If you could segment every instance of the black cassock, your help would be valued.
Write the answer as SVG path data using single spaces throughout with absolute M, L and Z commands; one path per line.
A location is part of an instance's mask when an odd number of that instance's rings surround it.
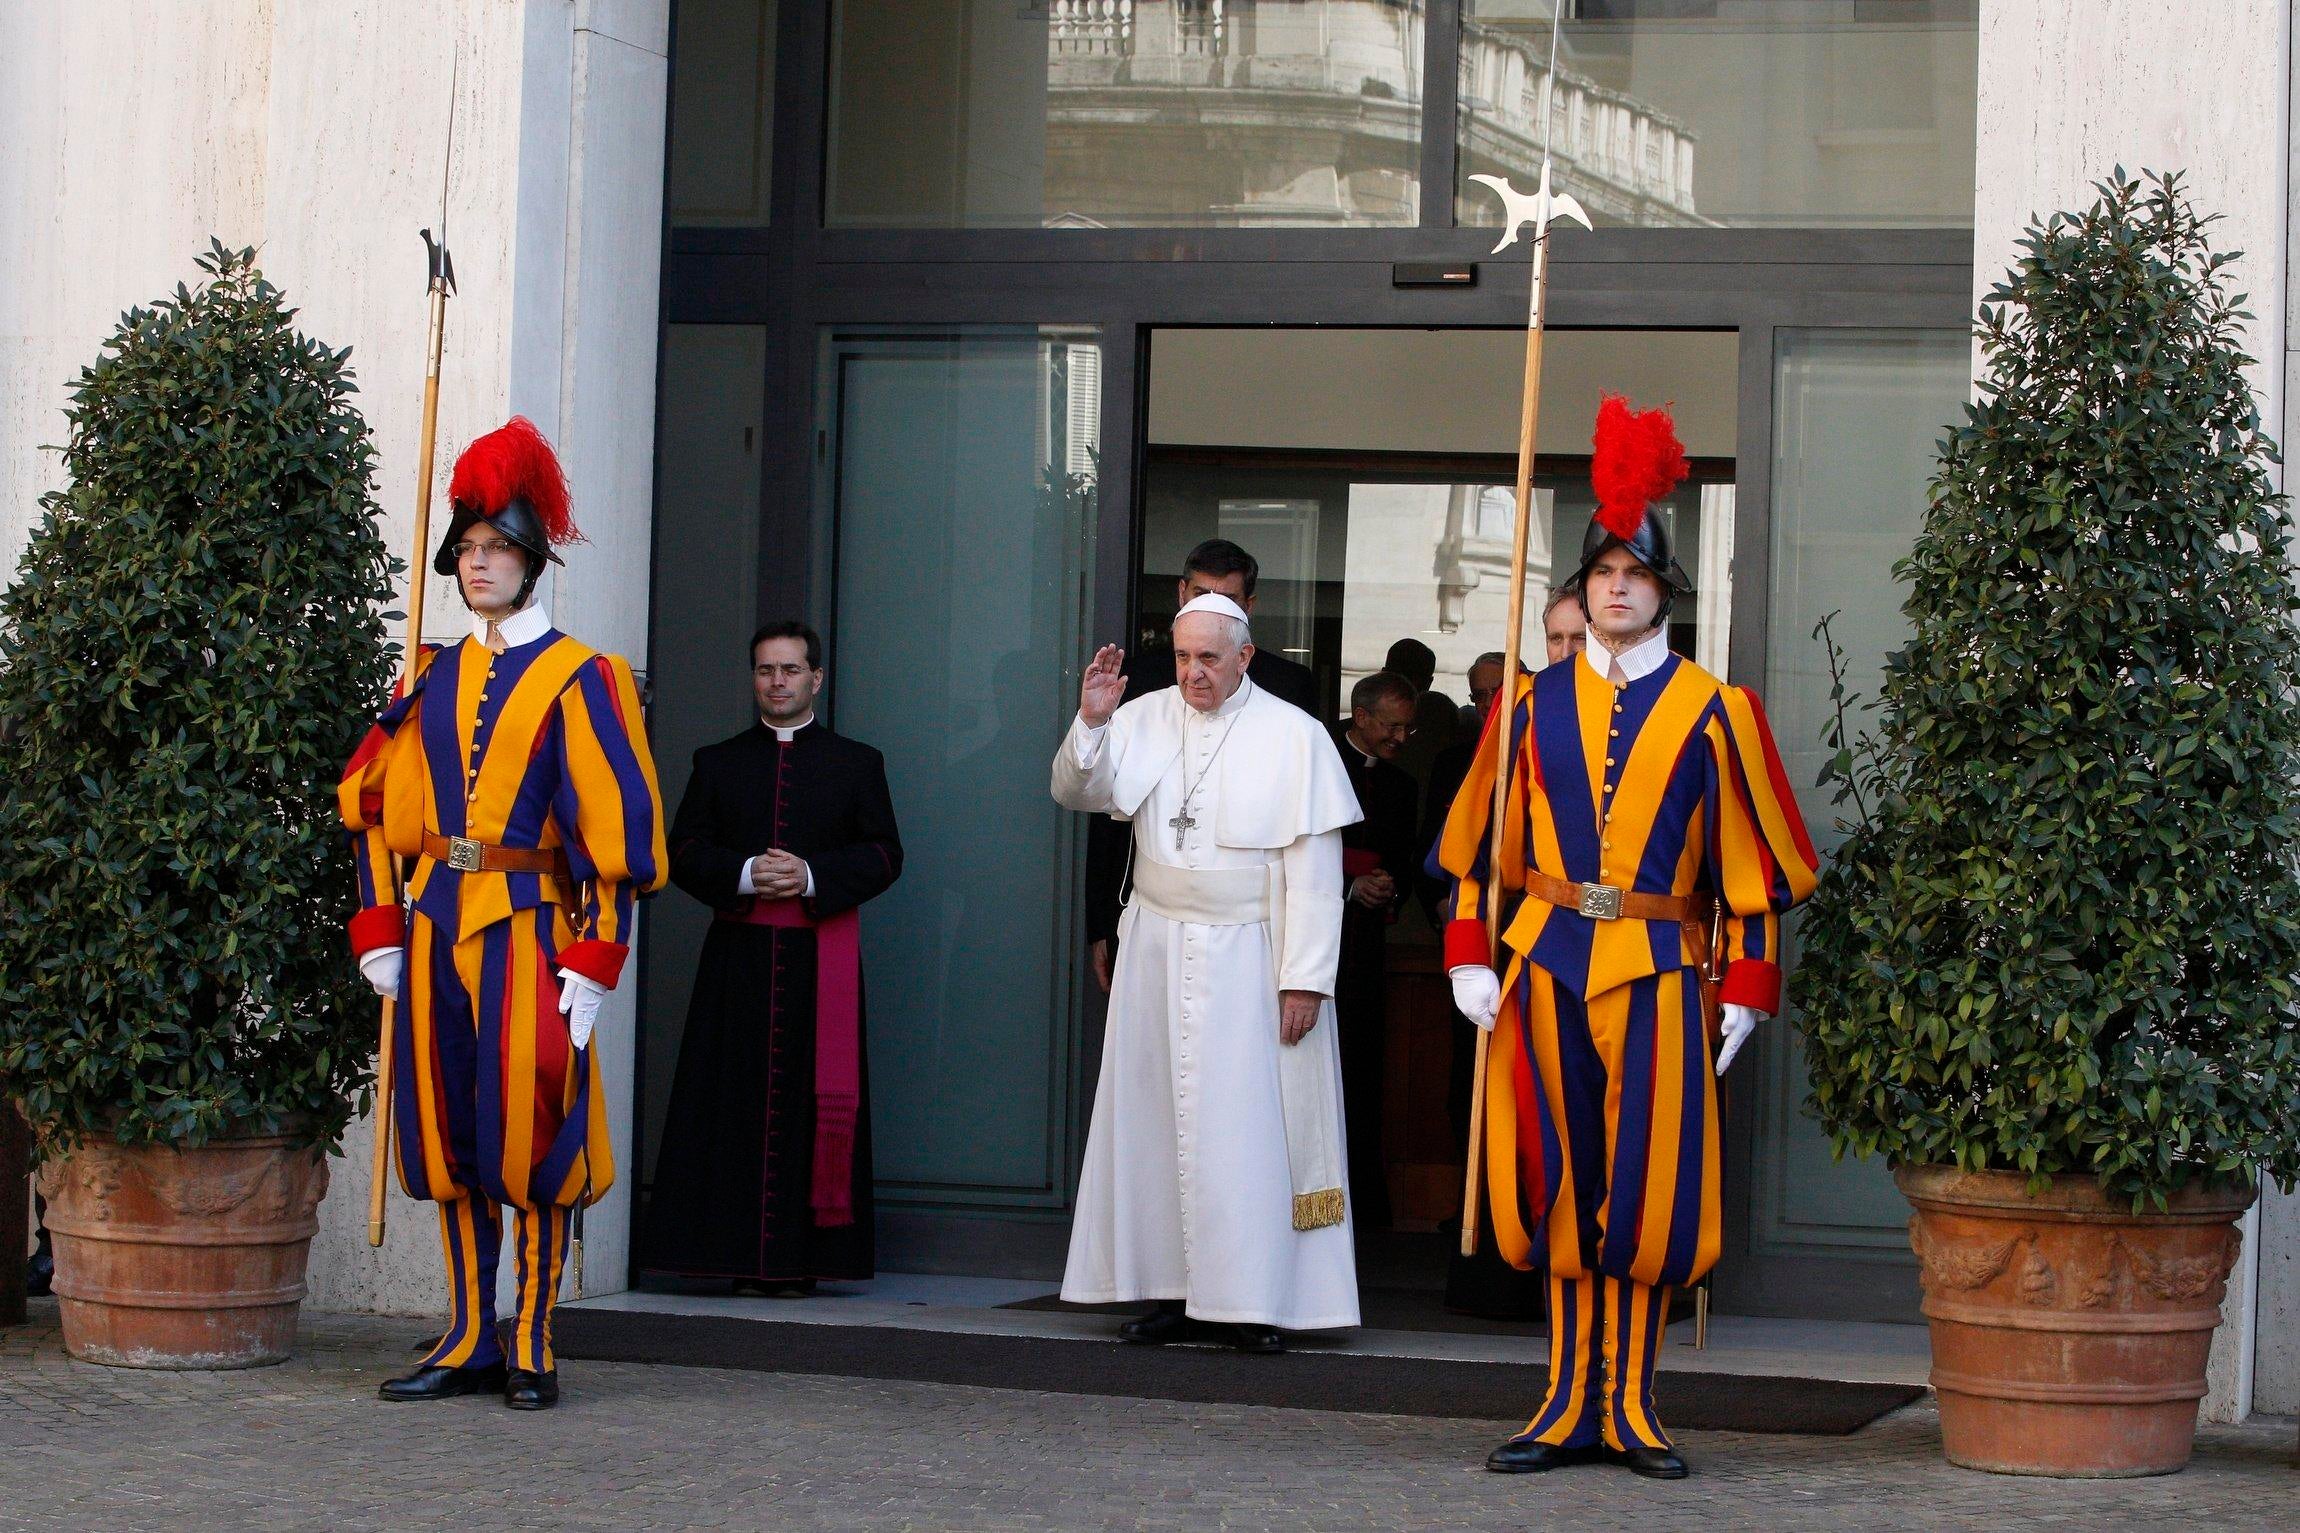
M 1351 1204 L 1358 1229 L 1379 1229 L 1389 1224 L 1389 1202 L 1380 1129 L 1386 1070 L 1386 957 L 1388 930 L 1404 900 L 1417 884 L 1416 787 L 1410 775 L 1389 761 L 1370 759 L 1349 743 L 1347 723 L 1331 726 L 1333 738 L 1365 818 L 1341 830 L 1346 881 L 1377 866 L 1390 874 L 1397 891 L 1389 905 L 1371 909 L 1351 899 L 1345 904 L 1334 999 L 1343 1079 Z
M 702 949 L 651 1192 L 643 1266 L 666 1273 L 771 1280 L 869 1277 L 874 1269 L 867 1045 L 854 1134 L 851 1224 L 818 1228 L 810 1199 L 815 1141 L 816 934 L 808 929 L 714 919 Z M 743 864 L 770 848 L 793 852 L 812 868 L 815 892 L 801 907 L 819 921 L 853 909 L 889 888 L 901 871 L 902 851 L 880 752 L 810 723 L 784 744 L 764 725 L 700 750 L 668 838 L 672 879 L 680 888 L 723 914 L 739 914 L 753 902 L 738 892 Z

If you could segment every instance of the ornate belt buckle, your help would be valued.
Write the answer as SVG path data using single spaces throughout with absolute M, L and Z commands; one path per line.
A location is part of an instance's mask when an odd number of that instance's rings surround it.
M 1613 920 L 1620 918 L 1624 891 L 1619 887 L 1600 884 L 1582 884 L 1578 911 L 1582 916 L 1598 920 Z
M 478 841 L 461 837 L 449 837 L 448 866 L 460 871 L 471 872 L 481 871 L 483 846 Z

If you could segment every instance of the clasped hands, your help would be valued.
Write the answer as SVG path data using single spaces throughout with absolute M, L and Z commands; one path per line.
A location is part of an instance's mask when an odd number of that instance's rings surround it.
M 807 880 L 807 865 L 802 859 L 787 851 L 769 850 L 752 859 L 750 869 L 754 891 L 759 897 L 773 899 L 800 897 L 804 893 Z
M 1389 872 L 1378 869 L 1352 880 L 1346 896 L 1350 901 L 1371 910 L 1381 909 L 1396 900 L 1397 890 L 1395 880 Z
M 1457 1010 L 1481 1029 L 1490 1031 L 1495 1025 L 1501 999 L 1499 978 L 1491 967 L 1474 963 L 1455 966 L 1448 971 Z M 1717 1052 L 1716 1073 L 1722 1076 L 1755 1030 L 1761 1013 L 1751 1006 L 1726 1002 L 1722 1007 L 1720 1043 Z

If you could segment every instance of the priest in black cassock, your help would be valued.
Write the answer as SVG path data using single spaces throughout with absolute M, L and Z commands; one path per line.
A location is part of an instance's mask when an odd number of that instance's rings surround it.
M 809 1293 L 816 1279 L 861 1279 L 873 1275 L 872 1174 L 857 910 L 898 878 L 903 855 L 880 751 L 827 730 L 813 715 L 824 677 L 819 636 L 802 623 L 763 626 L 751 641 L 757 726 L 700 751 L 668 838 L 673 882 L 718 913 L 702 950 L 652 1186 L 644 1266 L 665 1273 L 735 1279 L 738 1292 Z
M 1413 734 L 1420 692 L 1412 681 L 1391 671 L 1378 671 L 1363 678 L 1352 687 L 1350 717 L 1330 728 L 1364 818 L 1341 830 L 1346 895 L 1334 997 L 1344 1090 L 1350 1194 L 1356 1226 L 1360 1231 L 1386 1228 L 1391 1217 L 1381 1136 L 1386 1061 L 1386 973 L 1388 930 L 1417 881 L 1416 783 L 1395 761 Z

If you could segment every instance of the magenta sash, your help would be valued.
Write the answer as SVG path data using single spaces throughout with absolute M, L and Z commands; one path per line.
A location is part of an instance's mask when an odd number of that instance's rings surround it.
M 816 1112 L 810 1202 L 818 1227 L 850 1226 L 855 1218 L 852 1202 L 852 1176 L 860 1086 L 859 1004 L 860 1000 L 859 913 L 853 908 L 819 921 L 805 912 L 799 898 L 772 900 L 751 898 L 739 912 L 719 911 L 719 918 L 753 925 L 813 930 L 817 939 L 814 1090 Z

